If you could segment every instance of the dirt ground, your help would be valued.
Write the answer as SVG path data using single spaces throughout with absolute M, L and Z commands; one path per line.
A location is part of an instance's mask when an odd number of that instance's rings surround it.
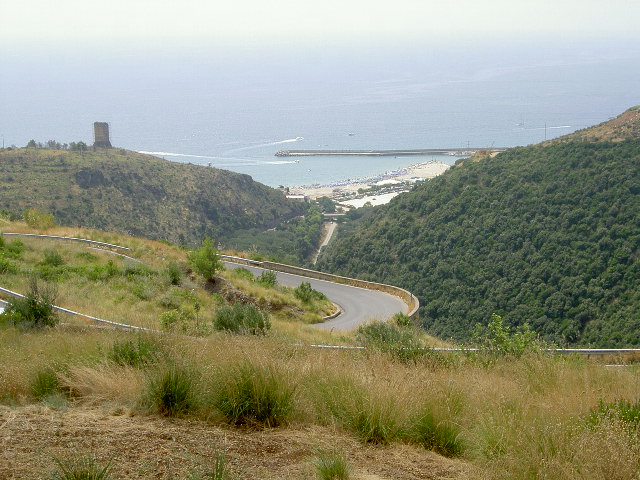
M 246 430 L 211 424 L 198 420 L 161 418 L 153 416 L 137 416 L 121 409 L 74 407 L 57 409 L 39 405 L 22 407 L 0 406 L 0 479 L 24 479 L 49 478 L 56 469 L 54 458 L 64 459 L 90 454 L 101 464 L 111 461 L 113 477 L 121 479 L 187 479 L 195 472 L 202 474 L 210 468 L 218 453 L 224 453 L 234 478 L 251 479 L 317 479 L 312 461 L 316 452 L 334 449 L 345 453 L 353 479 L 372 480 L 395 479 L 445 479 L 478 478 L 469 465 L 460 460 L 450 460 L 418 447 L 397 443 L 387 446 L 363 445 L 350 435 L 332 427 L 304 426 L 258 431 Z

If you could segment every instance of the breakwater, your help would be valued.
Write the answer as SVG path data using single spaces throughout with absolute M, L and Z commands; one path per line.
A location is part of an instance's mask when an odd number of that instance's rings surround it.
M 447 148 L 441 149 L 408 149 L 386 150 L 279 150 L 274 155 L 279 157 L 298 156 L 346 156 L 350 155 L 357 156 L 399 156 L 422 155 L 440 155 L 463 156 L 471 155 L 479 151 L 503 152 L 507 148 L 465 148 L 461 149 Z

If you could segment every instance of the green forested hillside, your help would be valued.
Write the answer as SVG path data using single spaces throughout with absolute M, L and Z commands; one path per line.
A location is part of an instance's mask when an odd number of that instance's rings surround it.
M 318 267 L 335 272 L 398 285 L 411 290 L 421 301 L 421 320 L 430 333 L 463 341 L 469 340 L 475 322 L 487 323 L 492 313 L 499 313 L 512 325 L 528 323 L 546 338 L 559 343 L 601 346 L 640 346 L 640 140 L 590 143 L 569 140 L 555 145 L 512 149 L 495 157 L 461 165 L 399 197 L 386 206 L 373 209 L 356 225 L 344 230 L 335 243 L 326 249 Z
M 82 152 L 27 148 L 0 151 L 0 209 L 20 216 L 26 208 L 33 208 L 53 214 L 57 223 L 69 226 L 81 226 L 164 240 L 181 244 L 198 244 L 205 235 L 223 241 L 247 229 L 263 230 L 274 227 L 282 221 L 303 214 L 305 206 L 286 200 L 280 192 L 252 180 L 249 176 L 207 167 L 174 163 L 154 157 L 117 149 Z

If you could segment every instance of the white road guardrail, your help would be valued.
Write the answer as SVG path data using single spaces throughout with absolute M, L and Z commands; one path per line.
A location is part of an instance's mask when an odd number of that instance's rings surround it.
M 101 319 L 100 318 L 84 314 L 58 306 L 52 305 L 52 308 L 57 311 L 79 317 L 101 324 L 110 325 L 108 326 L 133 330 L 151 332 L 157 332 L 154 330 L 148 329 L 143 327 L 135 326 L 117 322 Z M 25 295 L 0 287 L 0 292 L 13 297 L 20 298 L 26 298 Z

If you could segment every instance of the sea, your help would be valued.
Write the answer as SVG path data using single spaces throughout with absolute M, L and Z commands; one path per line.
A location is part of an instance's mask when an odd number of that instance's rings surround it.
M 634 45 L 562 46 L 485 46 L 481 47 L 449 47 L 435 51 L 416 47 L 339 51 L 241 53 L 197 51 L 163 56 L 156 52 L 48 57 L 14 55 L 5 59 L 0 79 L 0 133 L 4 145 L 24 146 L 31 138 L 43 143 L 51 139 L 64 143 L 81 140 L 89 144 L 93 142 L 93 121 L 109 122 L 112 145 L 158 156 L 171 161 L 209 166 L 246 174 L 269 186 L 315 185 L 374 176 L 422 162 L 439 161 L 452 164 L 457 157 L 432 155 L 385 157 L 324 156 L 302 157 L 277 157 L 279 149 L 402 149 L 511 147 L 533 144 L 602 122 L 640 103 L 640 49 Z

